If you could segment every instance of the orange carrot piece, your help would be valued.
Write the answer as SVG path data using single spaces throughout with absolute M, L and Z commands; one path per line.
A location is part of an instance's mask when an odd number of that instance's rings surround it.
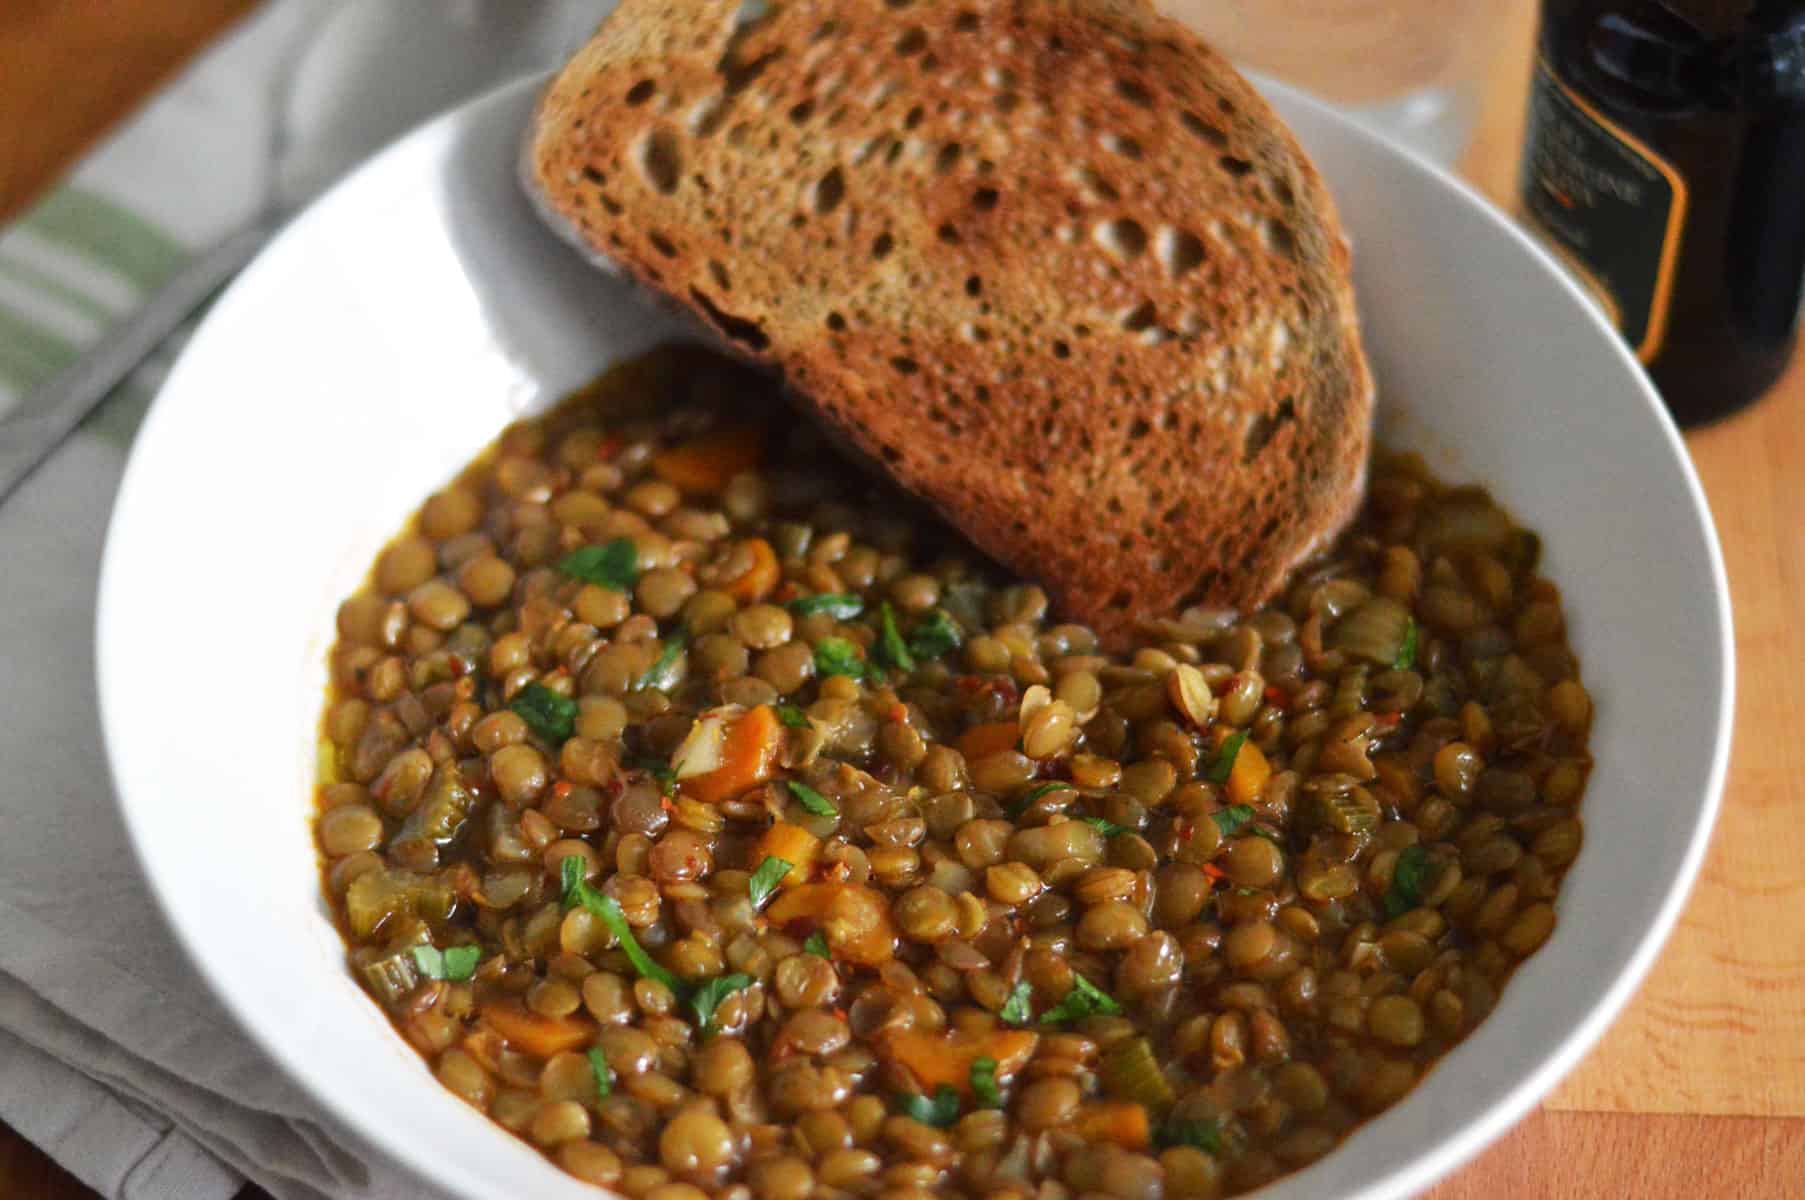
M 1034 1053 L 1038 1040 L 1038 1034 L 1023 1030 L 996 1029 L 981 1033 L 967 1033 L 955 1031 L 928 1032 L 910 1028 L 892 1031 L 884 1036 L 882 1048 L 887 1057 L 908 1069 L 925 1094 L 931 1094 L 944 1084 L 970 1095 L 970 1073 L 972 1065 L 978 1058 L 989 1057 L 997 1063 L 996 1074 L 999 1080 L 1020 1071 Z
M 785 822 L 776 822 L 761 836 L 752 856 L 753 864 L 762 863 L 766 857 L 774 857 L 791 864 L 792 868 L 779 883 L 783 887 L 798 887 L 808 882 L 819 854 L 821 843 L 817 837 L 802 827 Z
M 753 564 L 745 573 L 725 585 L 723 590 L 745 605 L 761 601 L 774 589 L 780 578 L 780 566 L 773 547 L 763 538 L 750 538 L 745 543 L 753 557 Z
M 1088 1141 L 1108 1141 L 1128 1149 L 1143 1149 L 1151 1144 L 1151 1124 L 1147 1111 L 1142 1105 L 1131 1102 L 1102 1102 L 1083 1106 L 1071 1126 L 1073 1132 Z
M 481 1015 L 484 1022 L 501 1035 L 514 1049 L 541 1059 L 548 1059 L 561 1052 L 577 1049 L 589 1043 L 596 1034 L 596 1025 L 585 1017 L 550 1017 L 535 1013 L 514 1001 L 493 1001 L 482 1006 Z
M 822 932 L 833 957 L 864 966 L 880 966 L 894 957 L 897 936 L 885 896 L 871 887 L 842 881 L 809 883 L 783 891 L 765 912 L 770 922 L 779 926 L 800 920 L 813 920 Z
M 993 754 L 1014 749 L 1019 739 L 1020 729 L 1015 721 L 1005 721 L 975 726 L 962 734 L 955 745 L 969 764 Z
M 659 452 L 652 457 L 652 470 L 662 479 L 688 492 L 714 495 L 722 492 L 733 477 L 757 466 L 763 457 L 763 437 L 756 429 L 727 427 Z
M 728 727 L 723 740 L 720 765 L 711 771 L 682 780 L 678 786 L 686 795 L 706 803 L 721 803 L 771 779 L 776 773 L 784 729 L 770 705 L 760 705 L 742 714 Z
M 1242 743 L 1237 753 L 1226 786 L 1231 803 L 1242 805 L 1251 805 L 1259 799 L 1272 772 L 1270 764 L 1263 752 L 1251 740 Z

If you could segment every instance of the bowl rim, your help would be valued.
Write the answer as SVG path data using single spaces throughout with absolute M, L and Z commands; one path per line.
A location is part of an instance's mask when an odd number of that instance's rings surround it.
M 1677 873 L 1618 974 L 1579 1022 L 1558 1039 L 1503 1097 L 1451 1138 L 1379 1175 L 1351 1196 L 1371 1200 L 1418 1192 L 1467 1163 L 1514 1125 L 1595 1045 L 1643 983 L 1693 890 L 1721 805 L 1733 728 L 1735 661 L 1730 596 L 1722 551 L 1708 502 L 1679 431 L 1641 367 L 1608 323 L 1548 252 L 1472 186 L 1406 147 L 1397 146 L 1299 90 L 1262 78 L 1260 88 L 1281 112 L 1304 111 L 1404 170 L 1426 175 L 1457 204 L 1475 210 L 1578 302 L 1636 384 L 1682 476 L 1687 498 L 1699 519 L 1709 562 L 1721 673 L 1711 758 L 1703 797 Z M 410 1140 L 385 1138 L 385 1130 L 348 1100 L 336 1076 L 328 1076 L 261 1022 L 255 1008 L 242 1002 L 215 949 L 174 919 L 173 896 L 180 888 L 158 850 L 151 805 L 128 800 L 133 765 L 124 759 L 118 731 L 131 723 L 123 695 L 126 582 L 119 562 L 122 515 L 145 484 L 146 459 L 139 451 L 166 412 L 167 382 L 151 405 L 122 476 L 108 527 L 97 588 L 95 675 L 106 761 L 128 842 L 164 923 L 198 975 L 250 1040 L 361 1146 L 409 1170 L 418 1180 L 471 1196 L 481 1195 L 479 1182 Z M 293 216 L 223 293 L 202 328 L 231 306 L 235 293 L 256 283 L 278 249 L 325 207 L 421 139 L 448 135 L 494 107 L 519 102 L 522 92 L 536 91 L 546 76 L 537 72 L 492 88 L 423 123 L 366 161 Z M 1332 1167 L 1343 1147 L 1316 1164 L 1288 1174 L 1275 1184 L 1333 1185 Z M 180 361 L 167 379 L 181 379 Z

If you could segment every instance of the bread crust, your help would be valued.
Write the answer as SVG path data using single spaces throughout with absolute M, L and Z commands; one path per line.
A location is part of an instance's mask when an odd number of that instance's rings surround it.
M 776 367 L 835 434 L 928 502 L 1003 566 L 1044 583 L 1058 609 L 1119 641 L 1138 620 L 1197 603 L 1252 608 L 1345 526 L 1360 498 L 1370 441 L 1372 384 L 1360 343 L 1346 240 L 1325 184 L 1277 116 L 1229 64 L 1183 27 L 1129 0 L 1023 0 L 991 4 L 854 0 L 774 2 L 753 22 L 722 0 L 626 0 L 543 93 L 523 153 L 523 181 L 542 213 L 571 239 L 692 312 L 746 357 Z

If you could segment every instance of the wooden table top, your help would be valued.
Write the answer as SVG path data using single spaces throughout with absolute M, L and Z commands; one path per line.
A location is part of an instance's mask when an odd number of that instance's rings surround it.
M 1495 1197 L 1780 1198 L 1805 1194 L 1805 825 L 1791 820 L 1805 808 L 1805 691 L 1795 679 L 1805 645 L 1805 515 L 1805 355 L 1773 394 L 1751 412 L 1687 438 L 1721 533 L 1734 602 L 1739 673 L 1734 754 L 1722 818 L 1698 887 L 1650 980 L 1599 1047 L 1534 1115 L 1472 1164 L 1429 1194 L 1435 1200 L 1490 1200 Z M 51 0 L 6 0 L 0 14 L 0 221 L 19 208 L 159 82 L 251 5 L 250 0 L 184 0 L 178 4 L 90 4 Z M 1503 200 L 1513 188 L 1532 35 L 1533 0 L 1495 0 L 1498 24 L 1486 37 L 1494 48 L 1480 128 L 1462 169 L 1487 194 Z M 93 1194 L 0 1125 L 0 1195 L 75 1200 Z

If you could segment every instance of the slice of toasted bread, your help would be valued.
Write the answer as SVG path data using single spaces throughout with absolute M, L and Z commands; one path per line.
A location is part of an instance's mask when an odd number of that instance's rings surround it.
M 776 365 L 832 428 L 1009 568 L 1045 583 L 1059 609 L 1111 636 L 1191 602 L 1249 607 L 1271 595 L 1291 568 L 1338 532 L 1359 500 L 1369 442 L 1372 386 L 1359 342 L 1346 245 L 1322 179 L 1253 88 L 1195 36 L 1138 1 L 1088 0 L 947 3 L 924 0 L 777 0 L 754 7 L 721 0 L 626 0 L 544 93 L 525 152 L 526 186 L 555 226 L 691 310 L 749 357 Z

